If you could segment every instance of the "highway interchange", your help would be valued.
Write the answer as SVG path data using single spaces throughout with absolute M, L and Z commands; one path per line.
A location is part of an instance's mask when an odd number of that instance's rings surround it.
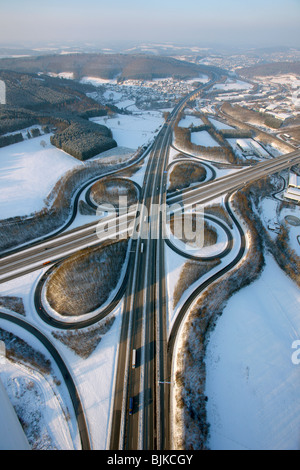
M 139 449 L 152 450 L 171 449 L 170 392 L 172 385 L 172 364 L 175 341 L 183 319 L 191 304 L 204 289 L 234 267 L 245 254 L 245 237 L 242 227 L 230 208 L 229 195 L 254 181 L 287 168 L 300 161 L 300 150 L 240 170 L 232 174 L 171 194 L 167 196 L 167 174 L 169 153 L 173 137 L 173 128 L 178 114 L 193 97 L 211 87 L 215 82 L 214 77 L 210 82 L 181 100 L 172 112 L 153 143 L 146 153 L 149 157 L 143 186 L 140 190 L 139 204 L 128 216 L 119 215 L 115 236 L 128 231 L 128 221 L 136 235 L 130 242 L 130 254 L 126 276 L 113 304 L 93 321 L 98 321 L 110 312 L 120 300 L 124 299 L 123 316 L 111 424 L 110 450 L 120 449 L 131 450 Z M 231 262 L 198 288 L 183 306 L 169 335 L 167 329 L 167 289 L 166 285 L 164 228 L 162 215 L 154 210 L 157 206 L 179 204 L 190 207 L 196 204 L 204 204 L 221 196 L 226 196 L 226 208 L 239 233 L 241 241 L 239 251 Z M 49 273 L 61 260 L 88 246 L 96 246 L 113 236 L 104 232 L 108 218 L 99 225 L 99 221 L 55 236 L 0 258 L 0 284 L 49 265 L 49 269 L 41 280 L 40 290 Z M 88 449 L 91 445 L 80 401 L 68 370 L 64 368 L 62 358 L 54 357 L 61 367 L 78 415 L 83 448 Z M 40 291 L 35 296 L 36 309 L 45 321 L 59 328 L 64 327 L 48 317 L 43 308 Z M 150 231 L 144 232 L 142 226 L 149 214 L 151 221 Z M 78 323 L 69 323 L 67 328 L 78 328 Z M 133 368 L 133 354 L 136 350 L 136 363 Z M 84 321 L 79 326 L 83 328 L 90 324 Z

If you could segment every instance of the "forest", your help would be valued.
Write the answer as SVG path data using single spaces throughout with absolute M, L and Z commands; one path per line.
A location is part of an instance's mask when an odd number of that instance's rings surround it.
M 68 54 L 64 55 L 52 55 L 33 57 L 29 57 L 14 59 L 0 59 L 0 70 L 9 70 L 18 72 L 35 73 L 53 73 L 58 74 L 64 72 L 73 73 L 74 79 L 79 80 L 86 76 L 98 77 L 105 79 L 113 79 L 118 75 L 118 81 L 129 79 L 147 79 L 172 77 L 185 78 L 193 78 L 202 74 L 209 74 L 217 68 L 192 63 L 168 57 L 159 57 L 136 54 Z

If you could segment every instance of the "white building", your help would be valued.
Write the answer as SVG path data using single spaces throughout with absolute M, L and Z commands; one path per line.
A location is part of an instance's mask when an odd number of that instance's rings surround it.
M 300 187 L 300 176 L 299 176 L 294 173 L 290 173 L 289 178 L 289 187 L 291 187 L 299 189 Z
M 243 139 L 237 139 L 236 142 L 237 145 L 243 153 L 245 155 L 249 155 L 247 156 L 253 155 L 254 152 L 253 149 L 247 140 Z
M 286 198 L 294 200 L 300 202 L 300 177 L 294 173 L 290 172 L 288 189 L 287 190 L 284 194 Z
M 266 150 L 257 142 L 255 140 L 251 140 L 250 142 L 250 146 L 253 148 L 254 152 L 258 157 L 263 158 L 270 158 L 270 156 Z

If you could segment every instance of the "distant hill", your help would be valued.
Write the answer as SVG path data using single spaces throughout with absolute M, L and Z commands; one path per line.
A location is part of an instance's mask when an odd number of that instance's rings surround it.
M 49 77 L 45 75 L 41 77 L 34 74 L 0 70 L 0 79 L 4 81 L 6 85 L 6 97 L 7 105 L 24 108 L 32 110 L 52 110 L 68 112 L 83 113 L 92 108 L 97 108 L 97 115 L 107 114 L 107 107 L 99 105 L 93 100 L 87 97 L 85 93 L 95 90 L 93 86 L 81 84 L 75 81 Z
M 117 146 L 108 127 L 98 125 L 89 121 L 88 117 L 106 115 L 113 112 L 110 108 L 99 104 L 87 97 L 85 93 L 90 87 L 71 80 L 64 80 L 57 78 L 52 78 L 45 75 L 41 77 L 33 74 L 0 70 L 0 79 L 5 80 L 7 91 L 7 104 L 0 107 L 0 147 L 23 141 L 22 133 L 7 137 L 1 137 L 7 133 L 17 131 L 33 125 L 49 126 L 55 130 L 56 134 L 50 138 L 52 144 L 81 160 L 85 160 Z
M 74 79 L 80 79 L 86 76 L 91 76 L 106 79 L 111 79 L 118 76 L 119 80 L 132 78 L 133 79 L 147 79 L 172 77 L 185 78 L 194 78 L 202 74 L 210 74 L 214 68 L 187 62 L 168 57 L 149 56 L 142 54 L 127 55 L 123 54 L 69 54 L 65 55 L 48 55 L 44 56 L 2 59 L 0 61 L 0 70 L 7 70 L 19 72 L 34 73 L 53 73 L 57 74 L 65 72 L 74 73 Z
M 238 70 L 239 75 L 247 78 L 251 78 L 257 76 L 271 76 L 283 74 L 288 74 L 290 73 L 300 75 L 300 62 L 276 62 L 272 63 L 263 63 L 253 66 L 245 68 L 239 69 Z

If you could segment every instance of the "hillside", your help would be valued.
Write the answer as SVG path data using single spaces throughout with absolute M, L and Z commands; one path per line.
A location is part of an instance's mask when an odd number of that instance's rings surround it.
M 165 78 L 165 77 L 174 76 L 181 78 L 196 78 L 200 73 L 209 74 L 212 68 L 195 64 L 167 57 L 148 56 L 141 54 L 132 55 L 114 54 L 71 54 L 67 55 L 52 55 L 11 59 L 0 59 L 0 70 L 9 70 L 18 72 L 35 73 L 53 73 L 57 74 L 65 72 L 73 73 L 75 79 L 80 79 L 86 76 L 96 77 L 106 79 L 111 79 L 118 76 L 119 80 L 131 78 L 140 79 Z
M 88 118 L 94 116 L 103 116 L 113 112 L 109 107 L 100 105 L 86 96 L 86 92 L 94 89 L 76 82 L 43 76 L 43 78 L 33 74 L 7 71 L 0 71 L 0 79 L 5 80 L 7 92 L 7 105 L 0 105 L 0 148 L 1 147 L 22 141 L 23 137 L 20 133 L 10 137 L 1 137 L 7 133 L 17 131 L 35 125 L 50 126 L 57 134 L 51 137 L 52 144 L 80 160 L 85 160 L 117 146 L 116 142 L 112 138 L 112 134 L 108 128 L 89 122 Z
M 97 114 L 105 109 L 99 105 L 93 100 L 86 96 L 86 92 L 94 91 L 94 87 L 90 85 L 84 85 L 75 81 L 49 77 L 45 75 L 41 77 L 35 74 L 23 72 L 5 71 L 0 69 L 0 79 L 4 81 L 6 85 L 6 101 L 8 106 L 18 107 L 33 110 L 40 110 L 47 111 L 51 110 L 69 112 L 82 113 L 93 108 L 98 108 Z
M 250 78 L 257 76 L 270 76 L 284 74 L 288 74 L 292 73 L 293 74 L 300 75 L 300 62 L 276 62 L 272 63 L 263 63 L 253 66 L 245 68 L 238 69 L 238 73 L 243 77 Z

